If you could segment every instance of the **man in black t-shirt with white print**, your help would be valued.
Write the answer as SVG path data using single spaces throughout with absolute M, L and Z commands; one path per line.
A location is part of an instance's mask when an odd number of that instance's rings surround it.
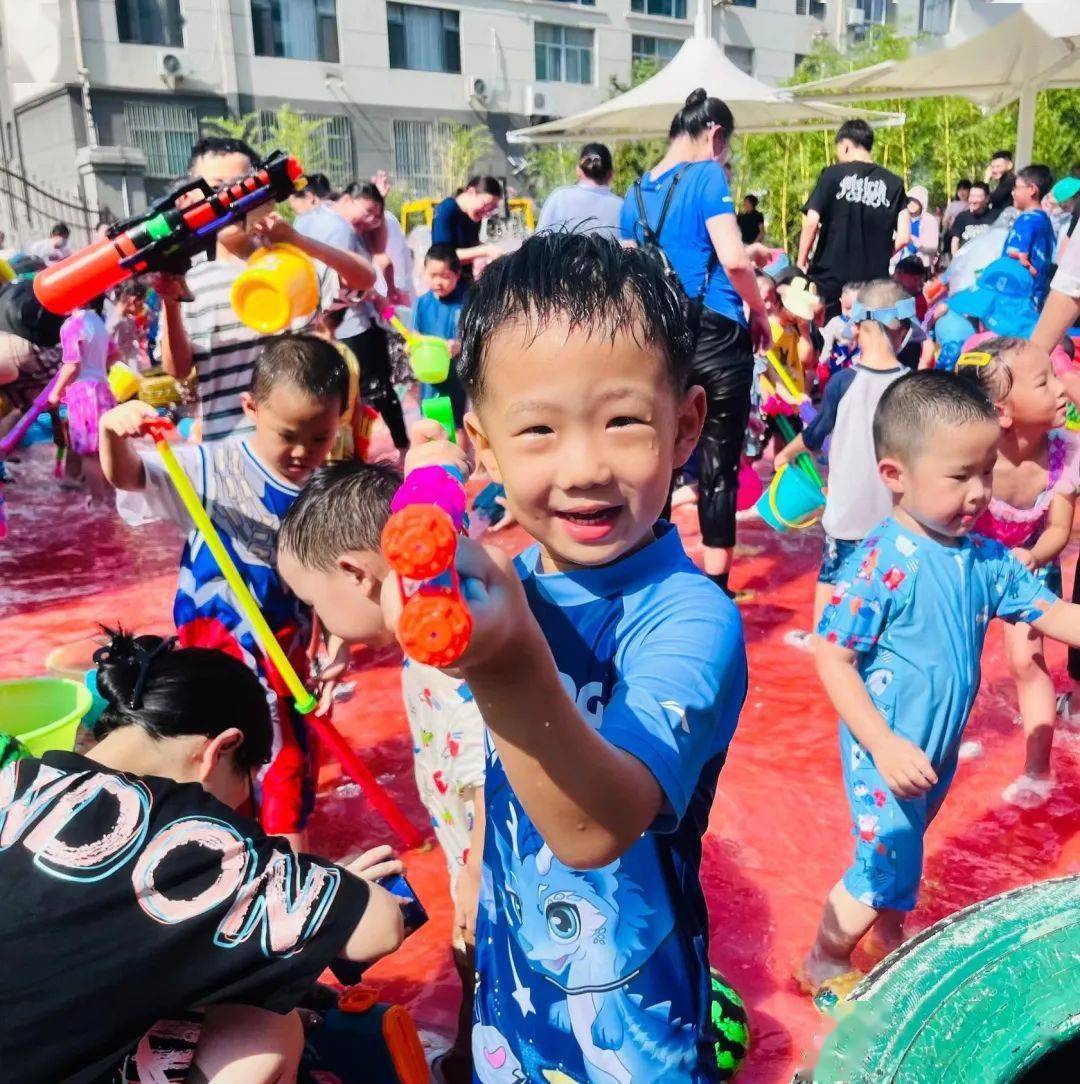
M 864 281 L 887 277 L 892 255 L 910 241 L 911 227 L 906 207 L 904 180 L 874 163 L 871 154 L 874 138 L 872 129 L 863 119 L 846 122 L 838 131 L 836 141 L 837 164 L 823 169 L 804 209 L 804 222 L 799 244 L 798 267 L 807 272 L 826 304 L 826 319 L 839 312 L 839 298 L 845 282 Z
M 996 216 L 990 205 L 990 195 L 988 186 L 982 182 L 974 182 L 971 187 L 968 198 L 968 209 L 956 216 L 949 234 L 949 252 L 954 257 L 962 246 L 993 228 Z

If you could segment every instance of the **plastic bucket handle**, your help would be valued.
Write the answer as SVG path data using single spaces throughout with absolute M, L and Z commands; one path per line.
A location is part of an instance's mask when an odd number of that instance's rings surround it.
M 783 525 L 785 529 L 800 530 L 808 528 L 818 522 L 821 511 L 813 510 L 807 514 L 807 518 L 797 521 L 788 520 L 780 511 L 776 499 L 776 492 L 783 476 L 790 468 L 786 465 L 776 473 L 771 481 L 767 493 L 769 509 L 777 522 Z M 802 477 L 808 485 L 813 485 L 810 481 L 798 468 L 794 468 Z M 819 507 L 823 506 L 824 500 Z

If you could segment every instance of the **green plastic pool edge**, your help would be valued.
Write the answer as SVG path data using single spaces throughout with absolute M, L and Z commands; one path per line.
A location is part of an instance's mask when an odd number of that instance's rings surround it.
M 922 932 L 884 960 L 838 1009 L 841 1019 L 825 1043 L 812 1079 L 818 1084 L 924 1084 L 930 1080 L 938 1084 L 1001 1084 L 1016 1080 L 1054 1048 L 1080 1033 L 1080 874 L 1019 888 L 970 906 Z

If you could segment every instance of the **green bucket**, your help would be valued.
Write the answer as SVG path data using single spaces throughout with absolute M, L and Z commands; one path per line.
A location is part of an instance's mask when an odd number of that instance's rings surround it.
M 419 381 L 430 384 L 438 384 L 446 380 L 449 374 L 451 360 L 447 341 L 433 336 L 415 336 L 409 346 L 410 363 L 416 377 Z
M 93 703 L 91 694 L 85 686 L 70 680 L 54 678 L 35 678 L 0 682 L 0 731 L 18 738 L 32 756 L 39 756 L 50 750 L 71 750 L 74 746 L 78 725 Z
M 768 488 L 757 501 L 755 507 L 763 519 L 778 532 L 803 529 L 811 526 L 818 521 L 818 511 L 825 505 L 825 498 L 819 486 L 797 467 L 784 466 L 775 474 Z

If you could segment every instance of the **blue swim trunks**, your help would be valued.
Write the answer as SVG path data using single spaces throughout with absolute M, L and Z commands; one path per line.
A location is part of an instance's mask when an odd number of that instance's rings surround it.
M 839 583 L 839 574 L 842 567 L 851 553 L 860 545 L 861 541 L 852 541 L 835 538 L 825 532 L 822 559 L 817 582 L 833 585 Z
M 903 911 L 914 910 L 922 870 L 925 832 L 941 805 L 952 782 L 956 767 L 956 758 L 937 768 L 938 783 L 926 793 L 915 799 L 898 798 L 889 788 L 875 766 L 871 757 L 852 737 L 845 726 L 840 726 L 840 739 L 845 789 L 851 814 L 855 847 L 854 861 L 843 877 L 843 884 L 850 894 L 860 902 L 879 910 L 885 908 Z

